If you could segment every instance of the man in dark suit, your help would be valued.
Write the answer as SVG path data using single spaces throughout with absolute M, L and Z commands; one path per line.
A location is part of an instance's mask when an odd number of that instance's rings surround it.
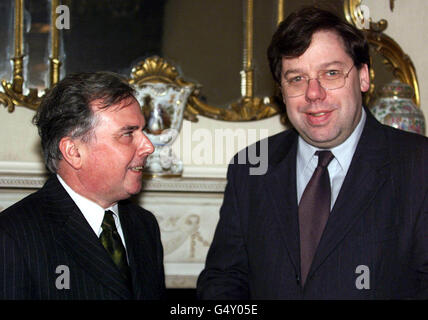
M 126 81 L 116 74 L 105 72 L 71 74 L 61 81 L 45 95 L 34 119 L 39 131 L 46 165 L 51 174 L 44 186 L 39 190 L 0 213 L 0 299 L 160 299 L 164 297 L 165 288 L 163 262 L 163 251 L 158 224 L 153 214 L 127 200 L 130 196 L 140 192 L 142 185 L 142 170 L 148 156 L 154 151 L 154 147 L 143 132 L 145 121 L 132 89 Z
M 198 296 L 203 299 L 381 299 L 428 298 L 428 193 L 427 189 L 428 143 L 425 137 L 381 125 L 362 104 L 362 93 L 369 89 L 369 58 L 368 45 L 362 33 L 333 14 L 316 8 L 305 8 L 291 15 L 280 24 L 272 39 L 268 52 L 271 69 L 275 79 L 280 85 L 288 117 L 294 128 L 258 142 L 257 147 L 264 143 L 268 145 L 268 171 L 262 175 L 251 175 L 251 165 L 239 163 L 239 155 L 229 167 L 227 185 L 216 232 L 206 260 L 206 265 L 198 280 Z

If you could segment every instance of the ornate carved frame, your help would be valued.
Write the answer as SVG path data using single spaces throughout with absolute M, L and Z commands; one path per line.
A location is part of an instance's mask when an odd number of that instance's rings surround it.
M 383 63 L 391 68 L 393 76 L 397 78 L 401 81 L 413 87 L 415 94 L 413 98 L 416 105 L 420 108 L 420 95 L 418 82 L 415 68 L 410 58 L 402 49 L 398 43 L 384 33 L 389 23 L 384 19 L 374 23 L 370 18 L 370 28 L 363 30 L 372 49 L 381 54 L 384 58 Z M 361 9 L 361 0 L 344 0 L 344 10 L 346 18 L 349 22 L 357 26 L 357 22 L 363 20 L 363 13 Z M 375 73 L 372 67 L 370 71 L 371 83 L 371 87 L 366 97 L 365 103 L 369 106 L 369 101 L 373 100 L 375 93 L 374 83 Z M 390 2 L 391 10 L 393 9 L 393 1 Z

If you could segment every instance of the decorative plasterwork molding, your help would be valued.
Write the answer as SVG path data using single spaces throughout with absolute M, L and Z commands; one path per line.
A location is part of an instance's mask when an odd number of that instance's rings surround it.
M 161 178 L 152 178 L 144 181 L 144 185 L 143 190 L 148 191 L 155 191 L 178 192 L 206 192 L 223 193 L 225 189 L 226 183 L 226 179 L 208 178 L 171 178 L 167 179 Z
M 204 169 L 188 167 L 186 176 L 178 178 L 156 178 L 144 179 L 143 191 L 168 192 L 200 192 L 223 193 L 226 185 L 225 172 L 226 168 L 204 168 Z M 38 163 L 14 162 L 0 162 L 0 188 L 36 189 L 42 187 L 48 176 L 42 165 Z M 206 176 L 203 176 L 204 172 Z
M 9 188 L 32 189 L 36 189 L 41 188 L 46 180 L 46 177 L 36 176 L 16 175 L 18 176 L 10 175 L 0 175 L 0 188 Z
M 204 263 L 165 263 L 165 270 L 166 278 L 165 280 L 167 288 L 195 288 L 198 276 L 204 267 Z
M 4 161 L 0 161 L 0 188 L 11 188 L 32 189 L 36 189 L 42 187 L 47 178 L 47 174 L 42 164 L 37 162 L 26 162 Z

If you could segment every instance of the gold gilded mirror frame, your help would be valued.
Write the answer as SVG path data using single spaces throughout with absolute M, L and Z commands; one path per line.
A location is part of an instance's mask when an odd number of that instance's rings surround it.
M 1 82 L 4 92 L 0 92 L 0 103 L 7 107 L 9 112 L 13 112 L 16 106 L 21 106 L 36 110 L 41 101 L 37 89 L 30 88 L 28 94 L 24 94 L 24 85 L 25 81 L 24 76 L 24 43 L 23 39 L 24 27 L 24 0 L 15 0 L 14 7 L 14 57 L 12 58 L 13 72 L 12 81 L 2 80 Z M 51 0 L 51 49 L 50 62 L 49 87 L 53 85 L 59 81 L 60 69 L 61 63 L 59 60 L 59 31 L 55 26 L 55 22 L 57 18 L 56 8 L 59 6 L 59 0 Z
M 420 95 L 418 82 L 415 68 L 409 56 L 405 54 L 399 44 L 387 35 L 382 32 L 386 30 L 388 24 L 386 20 L 382 19 L 377 22 L 373 22 L 370 18 L 369 29 L 363 29 L 364 32 L 371 47 L 383 57 L 383 63 L 392 69 L 393 76 L 397 78 L 401 81 L 411 86 L 414 90 L 415 96 L 414 94 L 413 100 L 418 107 L 420 107 Z M 361 0 L 344 0 L 344 10 L 346 19 L 351 23 L 358 27 L 358 22 L 365 18 L 364 17 L 361 7 Z M 375 92 L 374 83 L 375 73 L 372 67 L 370 71 L 371 86 L 365 97 L 365 104 L 368 105 L 374 100 Z M 390 7 L 392 11 L 394 7 L 394 1 L 390 0 Z

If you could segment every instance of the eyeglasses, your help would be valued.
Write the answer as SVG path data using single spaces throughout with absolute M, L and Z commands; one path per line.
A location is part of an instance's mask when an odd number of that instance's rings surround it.
M 310 80 L 317 80 L 320 86 L 326 90 L 333 90 L 341 88 L 345 85 L 346 79 L 354 66 L 353 64 L 352 66 L 346 74 L 341 70 L 323 70 L 319 72 L 317 78 L 310 78 L 306 75 L 293 75 L 285 79 L 285 83 L 283 87 L 283 92 L 286 97 L 297 97 L 305 94 Z

